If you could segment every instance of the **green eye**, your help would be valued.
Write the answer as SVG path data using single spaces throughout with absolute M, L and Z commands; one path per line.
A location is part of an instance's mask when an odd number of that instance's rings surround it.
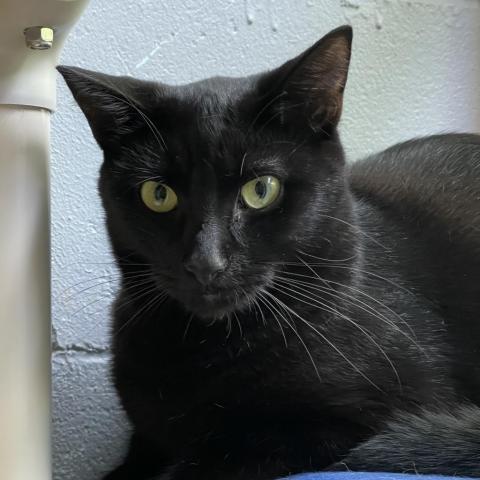
M 241 192 L 242 197 L 247 206 L 253 209 L 261 209 L 266 207 L 276 200 L 280 192 L 280 183 L 278 179 L 272 176 L 262 176 L 252 180 L 243 185 Z
M 177 206 L 178 200 L 177 196 L 173 189 L 163 183 L 152 181 L 145 181 L 141 187 L 141 196 L 142 200 L 147 207 L 153 211 L 159 213 L 165 213 L 171 211 Z

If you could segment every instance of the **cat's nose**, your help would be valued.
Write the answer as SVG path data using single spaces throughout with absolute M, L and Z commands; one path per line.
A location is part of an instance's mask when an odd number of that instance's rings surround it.
M 226 267 L 226 259 L 219 255 L 214 255 L 207 257 L 200 255 L 194 253 L 184 264 L 186 270 L 194 275 L 200 284 L 204 286 L 210 285 Z

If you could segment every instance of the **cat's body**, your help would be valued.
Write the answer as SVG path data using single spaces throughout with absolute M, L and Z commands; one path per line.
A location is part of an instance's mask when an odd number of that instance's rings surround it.
M 407 143 L 346 168 L 336 130 L 349 55 L 349 29 L 334 31 L 304 55 L 269 74 L 244 80 L 207 82 L 172 93 L 163 87 L 142 104 L 141 97 L 153 86 L 125 80 L 113 89 L 111 77 L 92 78 L 90 72 L 68 69 L 62 70 L 106 154 L 100 184 L 113 249 L 124 279 L 113 313 L 114 376 L 120 397 L 135 429 L 126 462 L 107 478 L 144 480 L 154 478 L 226 480 L 271 479 L 297 472 L 341 468 L 480 475 L 480 370 L 480 137 L 472 135 L 434 137 Z M 179 203 L 166 213 L 148 213 L 129 189 L 158 177 L 177 191 Z M 270 204 L 255 211 L 241 185 L 253 177 L 258 201 L 266 195 L 259 182 L 266 174 L 280 179 L 281 188 Z M 147 110 L 150 130 L 137 125 L 127 108 L 134 102 Z M 161 131 L 166 137 L 166 152 L 154 155 L 152 137 L 157 141 Z M 120 93 L 128 102 L 114 104 Z
M 287 327 L 287 346 L 270 310 L 263 308 L 270 329 L 250 312 L 237 315 L 243 332 L 234 321 L 230 335 L 223 321 L 208 325 L 197 321 L 172 302 L 146 316 L 136 326 L 116 336 L 116 378 L 126 409 L 141 417 L 134 424 L 145 424 L 148 432 L 158 440 L 163 439 L 165 451 L 180 454 L 172 463 L 186 461 L 187 478 L 220 478 L 274 478 L 288 473 L 324 468 L 346 455 L 351 447 L 385 427 L 385 421 L 401 413 L 418 411 L 418 406 L 432 411 L 455 412 L 455 404 L 480 401 L 480 321 L 480 262 L 472 250 L 451 238 L 458 232 L 441 228 L 445 216 L 439 211 L 438 230 L 433 230 L 433 205 L 420 200 L 428 192 L 437 199 L 454 187 L 459 195 L 450 197 L 449 211 L 460 221 L 466 209 L 480 209 L 478 193 L 466 187 L 474 181 L 480 184 L 480 138 L 476 136 L 446 136 L 412 142 L 353 166 L 351 177 L 354 209 L 358 221 L 354 236 L 362 247 L 364 262 L 354 265 L 337 261 L 331 269 L 353 269 L 355 281 L 346 292 L 350 310 L 345 313 L 361 327 L 355 326 L 340 315 L 327 320 L 338 325 L 324 328 L 325 314 L 293 300 L 289 305 L 319 328 L 336 347 L 384 391 L 379 391 L 353 369 L 342 356 L 292 314 L 288 321 L 295 322 L 317 365 L 321 379 L 317 377 L 305 348 Z M 419 163 L 425 167 L 410 190 L 395 191 L 387 189 L 389 176 L 394 184 L 410 171 L 418 173 Z M 131 407 L 130 398 L 138 394 L 124 375 L 133 379 L 145 377 L 140 408 Z M 133 304 L 130 309 L 119 309 L 116 318 L 117 330 L 142 306 Z M 406 160 L 401 171 L 390 171 L 385 163 L 398 152 Z M 405 469 L 425 471 L 419 453 L 404 460 Z M 371 169 L 376 168 L 385 180 L 378 188 L 365 182 L 372 179 Z M 450 291 L 460 304 L 444 311 Z M 386 356 L 399 373 L 401 385 Z M 314 275 L 307 267 L 299 275 Z M 439 143 L 442 147 L 440 154 L 432 155 Z M 306 257 L 304 261 L 316 264 L 320 261 Z M 436 459 L 444 458 L 446 444 Z M 476 308 L 469 314 L 461 306 Z M 397 470 L 393 462 L 384 467 Z M 450 166 L 451 174 L 441 175 Z M 476 448 L 480 456 L 480 436 Z M 432 154 L 428 157 L 422 153 L 426 149 Z M 433 279 L 442 279 L 438 286 Z M 150 401 L 144 402 L 149 391 Z
M 452 350 L 448 353 L 448 347 L 443 353 L 449 354 L 449 363 L 453 369 L 453 376 L 457 381 L 456 390 L 480 404 L 480 183 L 480 137 L 476 135 L 444 135 L 404 143 L 353 166 L 351 174 L 351 186 L 357 198 L 363 199 L 403 229 L 404 235 L 390 235 L 384 232 L 383 237 L 395 238 L 392 255 L 379 255 L 374 263 L 378 262 L 381 257 L 396 263 L 393 274 L 401 275 L 404 286 L 419 294 L 423 305 L 428 300 L 432 302 L 433 311 L 429 318 L 437 317 L 445 329 L 446 339 Z M 373 232 L 380 227 L 374 223 L 363 227 Z M 368 214 L 360 217 L 369 219 Z M 420 323 L 413 317 L 413 323 Z

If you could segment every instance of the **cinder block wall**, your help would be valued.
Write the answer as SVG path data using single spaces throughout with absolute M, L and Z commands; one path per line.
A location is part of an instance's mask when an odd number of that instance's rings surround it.
M 353 58 L 341 131 L 348 155 L 352 160 L 401 140 L 430 133 L 456 131 L 480 131 L 480 0 L 172 0 L 114 1 L 93 0 L 66 45 L 62 63 L 118 74 L 126 74 L 173 83 L 184 83 L 215 74 L 240 76 L 272 67 L 300 52 L 332 28 L 348 22 L 354 26 Z M 102 156 L 89 131 L 87 123 L 63 83 L 58 81 L 59 108 L 53 119 L 52 194 L 53 333 L 54 337 L 53 370 L 54 405 L 53 414 L 54 467 L 56 480 L 94 480 L 119 460 L 124 451 L 128 428 L 111 386 L 109 374 L 109 306 L 115 293 L 117 276 L 108 247 L 95 183 Z

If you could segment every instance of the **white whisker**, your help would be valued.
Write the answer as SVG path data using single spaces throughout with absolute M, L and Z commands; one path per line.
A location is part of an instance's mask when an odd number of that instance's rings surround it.
M 314 331 L 321 338 L 335 351 L 360 375 L 370 384 L 376 389 L 381 392 L 386 393 L 377 385 L 363 372 L 334 344 L 322 333 L 314 326 L 286 304 L 275 297 L 280 304 L 288 311 L 297 318 L 308 327 Z M 272 296 L 271 292 L 265 292 L 267 295 Z M 291 297 L 291 295 L 284 293 L 285 294 Z
M 346 315 L 340 312 L 335 308 L 317 299 L 315 299 L 308 295 L 301 293 L 301 291 L 312 293 L 307 290 L 302 288 L 297 285 L 296 288 L 302 290 L 300 291 L 284 286 L 287 282 L 277 279 L 277 282 L 280 281 L 282 287 L 296 294 L 309 299 L 311 301 L 315 302 L 315 304 L 310 303 L 298 298 L 296 299 L 299 301 L 336 315 L 351 324 L 365 335 L 378 349 L 384 357 L 393 371 L 399 385 L 401 388 L 401 381 L 399 373 L 389 356 L 373 337 L 371 331 L 362 326 Z M 329 302 L 334 304 L 333 302 Z

